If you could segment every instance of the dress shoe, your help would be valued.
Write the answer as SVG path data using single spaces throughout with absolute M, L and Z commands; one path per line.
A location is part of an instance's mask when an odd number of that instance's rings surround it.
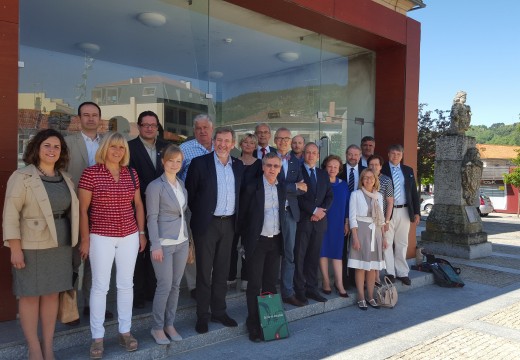
M 314 300 L 318 302 L 327 302 L 327 299 L 316 292 L 306 292 L 305 295 L 306 297 Z
M 405 285 L 411 286 L 409 285 L 411 285 L 411 281 L 409 277 L 407 276 L 403 277 L 397 277 L 397 279 L 398 279 Z
M 261 337 L 260 332 L 258 329 L 249 329 L 249 340 L 253 342 L 259 342 L 261 341 Z
M 170 340 L 165 336 L 164 338 L 158 337 L 155 332 L 153 328 L 151 331 L 151 336 L 154 338 L 155 342 L 159 345 L 166 345 L 170 344 Z
M 321 291 L 323 293 L 327 295 L 329 295 L 333 292 L 330 290 L 326 290 L 322 288 Z
M 198 318 L 195 326 L 195 330 L 200 334 L 207 333 L 208 331 L 208 319 L 206 318 Z
M 348 293 L 346 291 L 343 293 L 341 293 L 336 285 L 334 285 L 334 289 L 335 287 L 336 292 L 340 297 L 347 298 L 349 297 Z
M 196 290 L 195 288 L 191 290 L 190 289 L 190 294 L 191 298 L 196 300 Z
M 283 298 L 283 302 L 289 304 L 290 304 L 297 307 L 301 307 L 306 305 L 306 304 L 298 299 L 293 295 L 293 296 L 287 298 Z
M 220 323 L 227 327 L 237 327 L 238 325 L 236 321 L 228 316 L 227 314 L 223 314 L 225 315 L 218 316 L 212 315 L 211 317 L 211 321 L 214 322 Z

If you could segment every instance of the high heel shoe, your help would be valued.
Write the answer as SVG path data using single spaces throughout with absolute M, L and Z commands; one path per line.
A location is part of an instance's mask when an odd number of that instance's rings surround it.
M 341 293 L 335 283 L 334 285 L 334 289 L 335 287 L 336 292 L 339 296 L 344 298 L 348 298 L 349 296 L 347 292 L 343 293 Z
M 326 290 L 322 288 L 321 290 L 322 292 L 323 293 L 327 295 L 330 295 L 332 291 L 330 290 Z

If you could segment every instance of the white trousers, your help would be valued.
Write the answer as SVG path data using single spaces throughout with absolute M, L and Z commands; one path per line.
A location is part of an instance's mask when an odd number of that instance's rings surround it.
M 139 237 L 138 232 L 124 237 L 110 237 L 94 234 L 90 234 L 90 247 L 89 254 L 92 272 L 92 285 L 90 297 L 90 322 L 92 337 L 94 339 L 103 338 L 105 330 L 103 324 L 105 319 L 106 303 L 106 299 L 109 288 L 112 266 L 115 259 L 116 267 L 117 308 L 119 327 L 119 333 L 126 333 L 130 331 L 131 326 L 133 299 L 133 278 L 136 259 L 139 247 Z
M 408 212 L 408 208 L 402 208 L 394 208 L 392 218 L 389 225 L 389 230 L 385 235 L 388 245 L 384 252 L 384 257 L 386 264 L 386 270 L 388 274 L 399 277 L 408 277 L 409 269 L 406 259 L 409 232 L 411 223 Z

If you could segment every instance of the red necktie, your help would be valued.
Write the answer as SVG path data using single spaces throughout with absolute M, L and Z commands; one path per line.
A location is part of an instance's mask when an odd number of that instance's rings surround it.
M 267 151 L 265 147 L 264 149 L 262 146 L 261 150 L 262 154 L 262 158 L 265 156 Z

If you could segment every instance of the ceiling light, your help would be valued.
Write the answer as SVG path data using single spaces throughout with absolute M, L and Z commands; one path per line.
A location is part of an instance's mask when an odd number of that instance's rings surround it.
M 299 53 L 293 52 L 281 52 L 276 55 L 278 59 L 284 62 L 291 62 L 295 61 L 299 59 Z
M 100 50 L 100 46 L 96 44 L 87 42 L 76 43 L 76 47 L 81 50 L 87 54 L 92 55 L 98 53 Z
M 137 20 L 141 22 L 142 24 L 147 26 L 150 27 L 158 27 L 163 26 L 166 22 L 166 17 L 163 15 L 159 13 L 153 12 L 145 12 L 138 15 L 137 16 Z

